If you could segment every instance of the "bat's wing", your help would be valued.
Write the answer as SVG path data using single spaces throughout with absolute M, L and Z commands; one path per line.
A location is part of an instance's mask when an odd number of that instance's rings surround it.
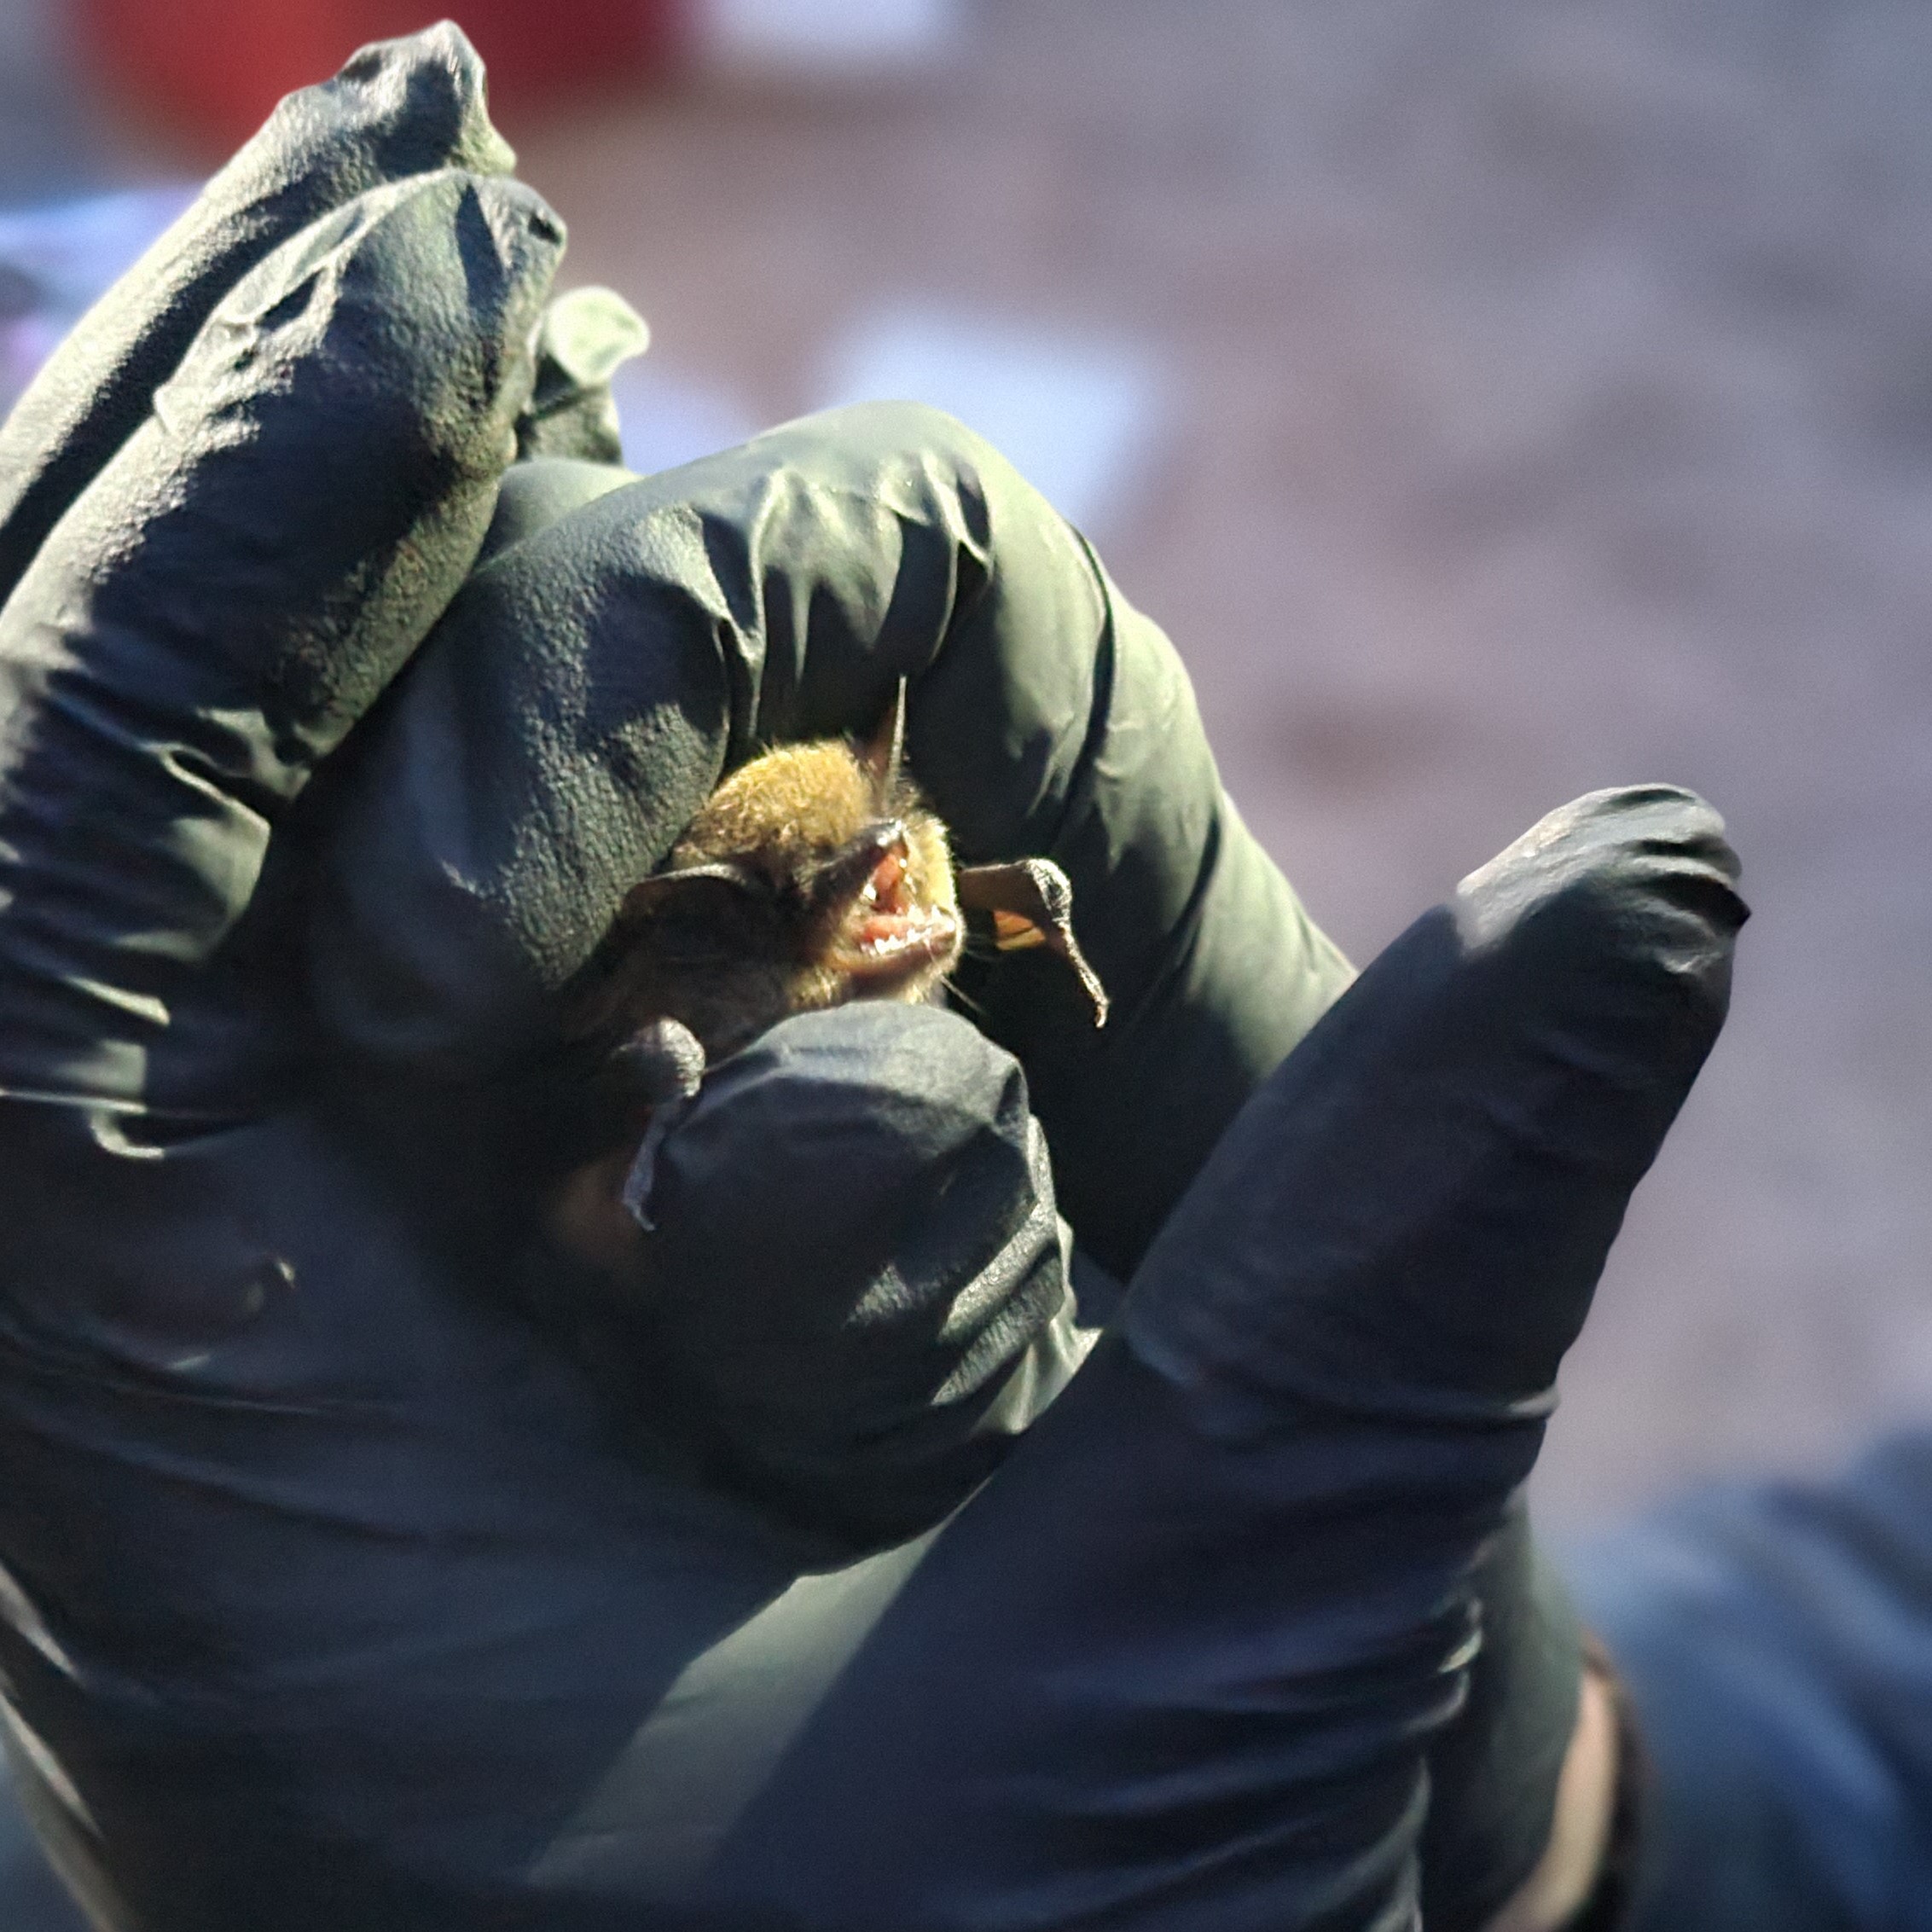
M 1105 988 L 1079 949 L 1071 921 L 1072 890 L 1065 872 L 1050 860 L 1036 859 L 962 868 L 957 875 L 957 896 L 962 911 L 991 914 L 996 946 L 1003 952 L 1045 946 L 1065 961 L 1075 972 L 1092 1006 L 1095 1027 L 1105 1025 L 1110 1005 Z

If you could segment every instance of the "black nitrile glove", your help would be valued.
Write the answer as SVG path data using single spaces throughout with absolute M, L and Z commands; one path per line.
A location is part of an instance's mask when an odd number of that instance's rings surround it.
M 154 391 L 172 372 L 209 316 L 245 273 L 290 236 L 369 189 L 449 166 L 492 175 L 508 171 L 515 157 L 490 124 L 484 105 L 484 70 L 458 28 L 446 21 L 414 38 L 366 47 L 333 79 L 290 96 L 185 212 L 81 322 L 39 374 L 0 430 L 0 601 L 4 601 L 59 517 L 148 416 Z
M 608 289 L 595 287 L 576 289 L 552 303 L 538 334 L 533 392 L 519 425 L 519 455 L 524 459 L 557 458 L 617 466 L 622 460 L 620 426 L 609 379 L 623 363 L 643 352 L 649 341 L 648 328 L 624 299 Z
M 653 1453 L 685 1454 L 697 1481 L 750 1501 L 821 1548 L 818 1569 L 925 1534 L 966 1500 L 1068 1381 L 1093 1337 L 1079 1326 L 1045 1149 L 1019 1066 L 956 1015 L 864 1001 L 787 1019 L 711 1070 L 698 1094 L 658 1123 L 640 1269 L 623 1295 L 586 1284 L 590 1364 Z M 556 1312 L 558 1258 L 539 1245 L 525 1280 L 539 1320 Z M 747 1174 L 756 1174 L 755 1211 L 747 1211 Z
M 996 458 L 946 421 L 910 409 L 868 409 L 792 426 L 741 451 L 611 493 L 548 530 L 532 530 L 460 599 L 372 743 L 336 853 L 322 962 L 324 999 L 343 1031 L 378 1059 L 429 1069 L 514 1056 L 542 1027 L 543 990 L 569 979 L 627 880 L 651 865 L 738 746 L 838 728 L 842 714 L 811 693 L 839 676 L 855 728 L 924 651 L 935 668 L 913 687 L 913 763 L 974 858 L 1047 849 L 1073 871 L 1082 934 L 1122 1001 L 1122 1032 L 1096 1041 L 1051 978 L 974 989 L 1046 1087 L 1058 1169 L 1092 1183 L 1077 1224 L 1104 1251 L 1128 1261 L 1152 1193 L 1169 1200 L 1198 1164 L 1186 1123 L 1212 1105 L 1219 1124 L 1292 1035 L 1261 1045 L 1282 1012 L 1312 1013 L 1343 975 L 1334 961 L 1321 994 L 1299 1005 L 1280 972 L 1297 960 L 1298 914 L 1275 913 L 1264 861 L 1243 890 L 1244 838 L 1188 780 L 1191 740 L 1162 700 L 1166 649 Z M 1557 1591 L 1493 1494 L 1482 1530 L 1459 1518 L 1467 1569 L 1454 1586 L 1489 1633 L 1468 1710 L 1456 1715 L 1462 1677 L 1452 1671 L 1430 1724 L 1440 1733 L 1431 1903 L 1445 1923 L 1480 1923 L 1541 1854 L 1576 1692 L 1575 1633 Z M 1038 741 L 1014 757 L 1032 798 L 1071 801 L 970 842 L 1000 786 L 990 769 L 945 790 L 949 763 L 990 735 L 945 723 L 948 693 L 993 690 L 1035 722 Z M 1587 811 L 1556 849 L 1615 896 L 1644 875 L 1643 844 L 1621 846 L 1631 814 L 1691 808 L 1669 793 Z M 1187 907 L 1165 942 L 1188 966 L 1155 965 L 1134 997 L 1134 912 Z M 1096 687 L 1028 641 L 1085 630 L 1109 675 Z M 1579 1000 L 1598 969 L 1614 983 L 1628 962 L 1576 947 Z M 1545 1242 L 1571 1217 L 1546 1173 L 1526 1184 L 1549 1195 Z M 490 773 L 491 791 L 451 795 L 433 774 Z M 1617 1211 L 1638 1168 L 1591 1186 Z M 1250 1043 L 1244 1059 L 1186 1052 L 1200 1041 Z M 669 788 L 661 798 L 623 780 L 647 765 Z M 1084 582 L 1106 616 L 1074 626 Z M 1012 560 L 994 571 L 981 552 L 1010 534 Z M 1479 1176 L 1459 1199 L 1481 1240 Z M 1399 1105 L 1386 1081 L 1366 1089 L 1366 1110 Z M 1212 888 L 1191 904 L 1180 885 L 1204 868 Z M 1179 1131 L 1163 1138 L 1163 1108 L 1180 1092 Z M 1573 1237 L 1598 1253 L 1606 1232 L 1580 1223 Z M 1115 1068 L 1109 1047 L 1128 1038 L 1139 1061 Z M 1225 965 L 1273 957 L 1274 977 Z M 868 679 L 867 658 L 900 648 Z M 1659 1120 L 1638 1139 L 1646 1161 Z M 1345 1141 L 1358 1162 L 1371 1136 Z
M 12 1932 L 89 1932 L 87 1922 L 75 1900 L 52 1871 L 24 1815 L 3 1763 L 0 1763 L 0 1921 Z
M 755 1922 L 782 1896 L 803 1925 L 1098 1925 L 1227 1931 L 1413 1923 L 1427 1743 L 1456 1711 L 1471 1628 L 1471 1581 L 1535 1456 L 1558 1360 L 1578 1326 L 1621 1212 L 1716 1033 L 1741 910 L 1716 817 L 1685 793 L 1603 793 L 1549 819 L 1378 960 L 1242 1112 L 1169 1221 L 1131 1285 L 1126 1315 L 989 1485 L 950 1523 L 701 1867 L 705 1885 Z M 668 1854 L 598 1836 L 577 1848 L 584 1874 L 675 1865 Z M 623 1767 L 634 1802 L 670 1765 L 641 1749 Z M 871 1849 L 855 1859 L 838 1825 L 862 1804 Z M 1040 1525 L 1032 1560 L 1011 1560 L 1018 1524 Z M 583 1822 L 594 1832 L 620 1814 L 614 1791 Z
M 528 338 L 563 241 L 561 227 L 527 189 L 451 170 L 374 189 L 293 237 L 229 293 L 154 400 L 153 413 L 78 496 L 15 589 L 0 620 L 0 699 L 9 717 L 7 798 L 17 821 L 0 850 L 6 892 L 0 902 L 0 1084 L 20 1097 L 212 1118 L 242 1115 L 260 1102 L 258 1061 L 284 1047 L 256 1002 L 242 932 L 275 822 L 413 649 L 477 555 L 531 376 Z
M 1482 1645 L 1469 1666 L 1467 1702 L 1429 1750 L 1430 1810 L 1419 1847 L 1424 1921 L 1432 1932 L 1482 1932 L 1534 1870 L 1550 1836 L 1558 1782 L 1579 1709 L 1579 1622 L 1561 1580 L 1535 1544 L 1520 1496 L 1467 1580 Z
M 1236 1106 L 1347 981 L 1347 966 L 1303 918 L 1221 794 L 1166 641 L 1116 593 L 1089 554 L 993 452 L 943 416 L 874 407 L 799 425 L 623 494 L 625 473 L 579 463 L 522 462 L 510 473 L 487 554 L 531 541 L 465 591 L 383 734 L 336 862 L 322 937 L 322 995 L 348 1038 L 411 1068 L 513 1056 L 601 928 L 623 885 L 653 864 L 722 766 L 768 738 L 862 726 L 897 672 L 937 666 L 913 688 L 914 766 L 977 859 L 1048 850 L 1073 871 L 1079 927 L 1117 999 L 1113 1024 L 1097 1037 L 1050 965 L 1007 961 L 972 981 L 972 1009 L 1025 1059 L 1083 1240 L 1124 1271 Z M 1442 1732 L 1425 1854 L 1432 1923 L 1479 1927 L 1535 1864 L 1546 1839 L 1577 1693 L 1576 1632 L 1558 1584 L 1533 1561 L 1519 1515 L 1474 1576 L 1483 1643 L 1471 1669 L 1470 1704 Z M 454 769 L 488 775 L 488 790 L 453 801 L 435 775 Z M 734 703 L 755 719 L 726 728 L 712 663 L 722 653 Z M 649 767 L 665 798 L 627 778 Z
M 276 950 L 252 918 L 267 851 L 304 785 L 437 618 L 478 553 L 531 383 L 530 344 L 561 246 L 562 229 L 528 189 L 450 169 L 370 189 L 293 233 L 212 306 L 136 427 L 83 407 L 95 470 L 32 559 L 0 614 L 0 1454 L 4 1465 L 5 1673 L 20 1773 L 61 1860 L 107 1924 L 261 1923 L 260 1850 L 328 1834 L 275 1778 L 252 1770 L 303 1700 L 295 1680 L 357 1646 L 384 1598 L 334 1595 L 345 1466 L 385 1462 L 387 1352 L 433 1358 L 409 1250 L 300 1101 L 304 1032 L 265 966 Z M 445 32 L 355 63 L 378 102 L 462 83 L 468 146 L 492 150 L 461 42 Z M 272 122 L 302 136 L 278 149 L 282 203 L 351 176 L 365 134 L 299 106 Z M 157 342 L 148 310 L 112 296 L 86 339 L 108 386 Z M 206 1874 L 227 1868 L 252 1906 L 205 1914 Z M 399 145 L 415 155 L 428 121 L 410 110 Z M 7 532 L 45 517 L 45 496 L 22 503 Z M 177 286 L 168 264 L 148 264 L 136 285 Z M 48 452 L 42 474 L 67 475 L 67 451 Z
M 584 964 L 627 887 L 656 864 L 722 772 L 769 743 L 869 728 L 909 676 L 908 763 L 966 862 L 1050 855 L 1070 874 L 1081 942 L 1113 998 L 1113 1017 L 1099 1033 L 1057 961 L 1011 957 L 966 985 L 989 1034 L 1019 1055 L 1052 1143 L 1061 1205 L 1097 1258 L 1124 1276 L 1233 1114 L 1350 978 L 1221 792 L 1185 675 L 1168 641 L 1120 596 L 1083 543 L 992 450 L 945 416 L 911 405 L 867 405 L 798 422 L 724 455 L 614 489 L 542 529 L 550 502 L 601 488 L 617 472 L 541 466 L 515 499 L 513 537 L 465 588 L 371 737 L 334 848 L 316 931 L 318 999 L 340 1038 L 391 1066 L 474 1075 L 544 1047 L 555 1024 L 550 998 Z
M 100 1919 L 119 1932 L 619 1927 L 1390 1926 L 1412 1913 L 1430 1743 L 1453 1736 L 1478 1572 L 1535 1446 L 1538 1405 L 1621 1210 L 1714 1029 L 1733 902 L 1709 816 L 1677 793 L 1598 800 L 1394 951 L 1243 1111 L 1349 978 L 1221 795 L 1179 664 L 1065 527 L 986 447 L 927 411 L 846 411 L 643 484 L 551 458 L 494 487 L 531 409 L 530 345 L 559 236 L 520 190 L 451 172 L 380 191 L 303 235 L 223 302 L 169 388 L 45 542 L 0 620 L 9 729 L 0 748 L 0 1656 L 32 1807 Z M 869 725 L 901 675 L 913 678 L 911 764 L 971 858 L 1050 852 L 1073 876 L 1082 941 L 1116 1001 L 1100 1036 L 1042 964 L 1003 964 L 975 993 L 1026 1069 L 1082 1239 L 1135 1283 L 1125 1321 L 960 1513 L 925 1537 L 828 1568 L 824 1543 L 693 1466 L 685 1434 L 613 1413 L 598 1378 L 515 1305 L 532 1211 L 499 1135 L 554 1040 L 553 998 L 722 770 L 763 741 Z M 879 1011 L 908 1123 L 945 1111 L 1012 1147 L 1011 1063 L 963 1021 Z M 496 545 L 368 727 L 351 733 L 479 554 L 495 501 Z M 305 895 L 310 986 L 291 980 L 282 911 Z M 986 1303 L 941 1268 L 925 1312 Z M 296 802 L 318 760 L 331 796 Z

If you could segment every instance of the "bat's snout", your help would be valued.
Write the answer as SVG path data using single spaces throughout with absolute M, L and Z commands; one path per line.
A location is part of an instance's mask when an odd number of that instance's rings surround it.
M 956 910 L 931 896 L 930 883 L 914 877 L 911 831 L 903 821 L 892 819 L 871 826 L 827 865 L 824 876 L 827 908 L 838 908 L 837 924 L 827 950 L 827 964 L 859 983 L 868 994 L 891 994 L 917 977 L 930 983 L 932 968 L 949 969 L 963 943 L 963 926 Z

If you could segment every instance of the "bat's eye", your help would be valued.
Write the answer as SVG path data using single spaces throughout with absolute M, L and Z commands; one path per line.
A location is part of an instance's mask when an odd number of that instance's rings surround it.
M 902 878 L 908 831 L 902 822 L 894 820 L 871 825 L 847 844 L 809 868 L 803 881 L 806 901 L 818 917 L 842 918 L 853 905 L 863 902 L 867 892 L 877 894 L 888 889 L 880 879 L 881 868 L 896 855 Z

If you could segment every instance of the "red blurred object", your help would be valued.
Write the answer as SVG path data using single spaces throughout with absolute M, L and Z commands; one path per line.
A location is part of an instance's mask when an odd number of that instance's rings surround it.
M 256 129 L 282 94 L 330 76 L 362 44 L 415 32 L 438 17 L 434 0 L 73 0 L 79 37 L 95 71 L 116 93 L 230 148 Z M 476 44 L 488 67 L 493 105 L 512 109 L 583 86 L 659 73 L 673 62 L 683 42 L 685 0 L 461 0 L 445 9 Z

